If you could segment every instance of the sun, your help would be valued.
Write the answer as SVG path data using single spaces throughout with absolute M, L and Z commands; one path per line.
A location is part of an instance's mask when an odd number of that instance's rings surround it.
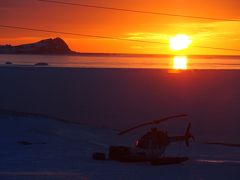
M 170 49 L 176 51 L 183 50 L 189 47 L 189 46 L 192 42 L 193 41 L 189 38 L 190 37 L 184 34 L 179 34 L 175 36 L 171 38 L 170 37 L 169 44 Z

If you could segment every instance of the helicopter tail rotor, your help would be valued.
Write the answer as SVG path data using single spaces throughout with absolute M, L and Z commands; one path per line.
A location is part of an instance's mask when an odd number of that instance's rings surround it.
M 188 148 L 189 146 L 189 139 L 192 139 L 194 142 L 195 140 L 194 136 L 190 133 L 191 125 L 191 123 L 189 123 L 185 132 L 185 143 Z

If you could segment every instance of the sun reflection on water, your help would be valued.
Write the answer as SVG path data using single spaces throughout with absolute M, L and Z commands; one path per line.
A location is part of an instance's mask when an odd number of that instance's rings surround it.
M 184 70 L 188 69 L 188 60 L 187 56 L 174 56 L 173 61 L 173 67 L 171 67 L 175 70 Z

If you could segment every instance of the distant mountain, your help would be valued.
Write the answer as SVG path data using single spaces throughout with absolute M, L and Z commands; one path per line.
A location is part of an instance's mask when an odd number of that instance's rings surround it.
M 41 40 L 41 41 L 34 43 L 15 46 L 8 45 L 0 46 L 0 54 L 72 54 L 76 52 L 72 51 L 71 50 L 63 39 L 59 38 L 53 38 L 55 39 L 50 38 L 50 39 Z

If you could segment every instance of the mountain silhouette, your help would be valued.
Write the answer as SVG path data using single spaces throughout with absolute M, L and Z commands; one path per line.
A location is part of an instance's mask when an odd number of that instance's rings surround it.
M 64 40 L 58 37 L 53 39 L 52 38 L 48 39 L 45 39 L 34 43 L 21 45 L 15 46 L 8 45 L 0 46 L 0 54 L 69 54 L 76 53 L 70 49 Z

